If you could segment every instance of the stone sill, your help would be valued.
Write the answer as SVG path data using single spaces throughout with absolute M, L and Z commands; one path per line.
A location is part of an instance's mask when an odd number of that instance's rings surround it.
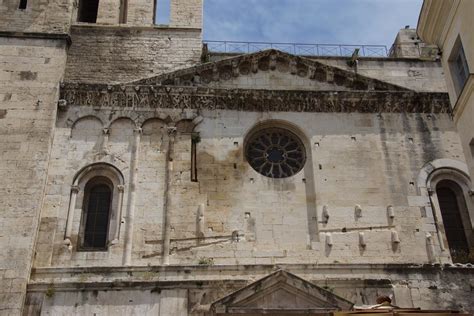
M 71 25 L 71 29 L 75 28 L 79 29 L 96 30 L 108 30 L 117 31 L 144 30 L 151 31 L 149 30 L 166 31 L 189 31 L 200 32 L 203 30 L 200 28 L 172 27 L 164 25 L 140 25 L 118 24 L 108 24 L 86 23 L 76 22 Z
M 71 43 L 71 39 L 69 35 L 70 34 L 62 33 L 45 33 L 23 32 L 16 32 L 0 31 L 0 37 L 15 38 L 39 39 L 58 40 L 62 40 L 66 41 L 69 46 Z
M 78 288 L 91 289 L 116 289 L 133 287 L 137 288 L 172 287 L 180 286 L 187 287 L 202 287 L 224 279 L 230 282 L 245 284 L 251 278 L 262 277 L 281 269 L 312 279 L 316 284 L 329 282 L 333 285 L 347 286 L 348 282 L 360 285 L 383 287 L 391 285 L 391 281 L 387 279 L 387 275 L 401 275 L 416 279 L 423 278 L 422 274 L 442 273 L 443 271 L 460 272 L 466 275 L 474 275 L 474 265 L 430 264 L 319 264 L 292 264 L 270 265 L 189 265 L 151 266 L 111 267 L 72 267 L 34 268 L 28 287 L 28 291 L 43 291 L 52 284 L 58 289 L 67 290 L 74 290 Z

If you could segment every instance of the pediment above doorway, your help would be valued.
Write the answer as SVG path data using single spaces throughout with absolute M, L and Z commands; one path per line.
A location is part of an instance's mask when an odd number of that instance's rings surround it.
M 243 288 L 215 302 L 211 306 L 211 311 L 212 315 L 286 315 L 300 315 L 302 314 L 311 316 L 322 315 L 336 311 L 349 310 L 354 306 L 354 304 L 289 272 L 280 270 Z

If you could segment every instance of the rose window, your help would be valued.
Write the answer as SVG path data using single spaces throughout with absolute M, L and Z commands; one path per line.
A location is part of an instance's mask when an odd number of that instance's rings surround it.
M 254 170 L 265 176 L 272 178 L 286 178 L 292 176 L 300 171 L 303 167 L 306 159 L 304 146 L 300 139 L 293 133 L 283 128 L 267 128 L 258 131 L 252 135 L 247 143 L 246 150 L 246 156 L 247 160 Z

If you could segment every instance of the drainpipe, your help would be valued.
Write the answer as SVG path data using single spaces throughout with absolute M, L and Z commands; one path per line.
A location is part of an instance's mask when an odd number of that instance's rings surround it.
M 168 146 L 166 154 L 165 176 L 164 201 L 163 203 L 164 225 L 163 235 L 162 262 L 163 265 L 169 265 L 170 243 L 171 228 L 170 221 L 170 204 L 171 196 L 170 189 L 171 183 L 170 176 L 173 170 L 173 150 L 176 133 L 176 127 L 168 127 L 168 134 L 169 137 L 168 142 Z
M 140 142 L 142 129 L 137 127 L 134 131 L 134 145 L 132 149 L 132 152 L 130 168 L 130 180 L 128 202 L 128 211 L 126 223 L 125 245 L 123 261 L 123 265 L 127 266 L 131 265 L 132 252 L 133 244 L 133 230 L 134 218 L 135 206 L 138 169 L 138 163 Z

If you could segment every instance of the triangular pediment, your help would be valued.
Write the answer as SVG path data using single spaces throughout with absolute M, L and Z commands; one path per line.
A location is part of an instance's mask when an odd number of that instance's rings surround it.
M 304 311 L 314 313 L 321 313 L 334 311 L 349 310 L 353 307 L 352 303 L 297 276 L 282 270 L 280 270 L 272 274 L 247 286 L 246 287 L 223 298 L 213 303 L 211 308 L 216 315 L 224 314 L 252 314 L 264 311 L 285 312 L 286 314 L 297 313 Z
M 190 86 L 223 89 L 241 89 L 311 91 L 411 91 L 399 86 L 364 76 L 332 66 L 324 64 L 312 59 L 293 55 L 276 50 L 267 50 L 260 52 L 237 56 L 217 61 L 201 64 L 196 66 L 149 78 L 135 81 L 131 84 L 145 85 Z

